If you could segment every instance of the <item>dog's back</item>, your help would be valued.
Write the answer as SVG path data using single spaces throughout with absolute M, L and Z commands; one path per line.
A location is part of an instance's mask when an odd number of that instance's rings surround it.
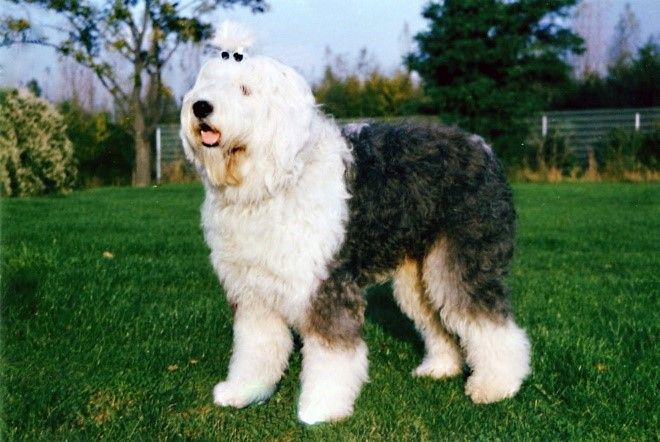
M 354 162 L 349 185 L 352 197 L 349 202 L 350 212 L 346 243 L 343 253 L 352 268 L 359 269 L 363 274 L 378 273 L 394 268 L 404 256 L 420 259 L 427 255 L 440 236 L 461 252 L 461 264 L 470 277 L 487 267 L 501 277 L 505 273 L 513 251 L 515 213 L 510 189 L 505 180 L 500 163 L 482 139 L 455 128 L 434 124 L 403 123 L 366 125 L 359 130 L 344 134 L 353 146 Z M 473 295 L 477 303 L 484 303 L 488 310 L 496 309 L 504 313 L 508 308 L 504 289 L 496 293 L 476 286 Z

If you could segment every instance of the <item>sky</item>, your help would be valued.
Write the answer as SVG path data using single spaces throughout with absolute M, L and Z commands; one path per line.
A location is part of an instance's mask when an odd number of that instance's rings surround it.
M 218 23 L 227 18 L 243 22 L 253 29 L 257 38 L 255 50 L 262 54 L 268 55 L 296 68 L 311 82 L 317 81 L 322 74 L 326 61 L 326 48 L 330 48 L 334 54 L 342 54 L 350 60 L 355 60 L 361 48 L 366 48 L 381 68 L 387 72 L 400 67 L 406 45 L 402 40 L 404 26 L 408 27 L 410 36 L 426 28 L 428 23 L 421 17 L 421 10 L 428 0 L 270 0 L 271 8 L 268 13 L 253 15 L 245 8 L 222 9 L 208 19 Z M 47 85 L 56 84 L 55 78 L 61 71 L 57 57 L 48 48 L 24 47 L 0 48 L 0 84 L 13 86 L 26 83 L 31 77 Z M 652 34 L 660 34 L 660 0 L 607 0 L 610 7 L 606 14 L 606 41 L 611 41 L 611 33 L 624 6 L 628 2 L 641 23 L 642 42 Z M 0 0 L 0 8 L 7 12 L 16 7 L 4 0 Z M 180 84 L 175 88 L 182 89 L 186 85 Z M 46 91 L 53 96 L 58 91 Z M 182 76 L 177 83 L 185 83 Z

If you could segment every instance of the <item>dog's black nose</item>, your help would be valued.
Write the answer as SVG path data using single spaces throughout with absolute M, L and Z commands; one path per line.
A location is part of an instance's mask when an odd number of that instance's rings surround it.
M 208 102 L 204 100 L 194 102 L 192 107 L 194 115 L 198 118 L 204 118 L 210 114 L 211 114 L 213 110 L 213 106 Z

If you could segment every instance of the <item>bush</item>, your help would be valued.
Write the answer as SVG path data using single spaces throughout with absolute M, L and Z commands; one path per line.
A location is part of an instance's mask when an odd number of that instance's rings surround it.
M 651 132 L 647 134 L 624 129 L 614 129 L 608 134 L 603 146 L 603 169 L 606 174 L 614 178 L 624 178 L 627 172 L 636 172 L 653 171 L 658 170 L 660 163 L 660 129 L 656 128 Z
M 134 160 L 132 135 L 122 126 L 114 122 L 111 115 L 107 112 L 91 112 L 84 109 L 81 105 L 74 101 L 64 101 L 57 106 L 63 115 L 67 128 L 67 134 L 74 147 L 74 154 L 79 166 L 79 182 L 81 186 L 86 187 L 102 185 L 113 185 L 130 184 Z
M 534 170 L 540 171 L 551 170 L 557 171 L 563 175 L 568 175 L 577 167 L 577 163 L 568 141 L 567 137 L 559 135 L 557 131 L 551 131 L 544 137 L 534 137 L 528 142 L 523 161 L 524 165 Z
M 27 91 L 12 90 L 0 90 L 0 194 L 10 196 L 27 196 L 72 190 L 76 180 L 77 168 L 73 153 L 73 146 L 66 134 L 63 118 L 51 104 Z
M 388 117 L 410 115 L 416 114 L 424 110 L 425 100 L 421 88 L 415 85 L 408 73 L 401 71 L 389 76 L 384 75 L 376 69 L 372 70 L 363 80 L 356 72 L 343 77 L 333 71 L 332 67 L 328 66 L 323 79 L 314 89 L 314 93 L 318 102 L 323 104 L 325 111 L 337 118 L 376 117 Z
M 639 161 L 645 166 L 652 170 L 656 171 L 660 170 L 660 125 L 656 125 L 651 132 L 643 135 L 641 146 L 638 155 Z

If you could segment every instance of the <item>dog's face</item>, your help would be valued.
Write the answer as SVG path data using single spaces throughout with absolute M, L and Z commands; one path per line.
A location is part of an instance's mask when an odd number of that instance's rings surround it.
M 258 199 L 261 193 L 272 193 L 300 172 L 299 155 L 309 138 L 311 121 L 315 108 L 314 98 L 305 80 L 292 69 L 270 58 L 261 56 L 246 57 L 237 62 L 232 56 L 225 59 L 219 56 L 210 59 L 203 65 L 193 88 L 184 97 L 181 114 L 182 138 L 186 154 L 195 164 L 210 185 L 225 189 L 242 188 Z

